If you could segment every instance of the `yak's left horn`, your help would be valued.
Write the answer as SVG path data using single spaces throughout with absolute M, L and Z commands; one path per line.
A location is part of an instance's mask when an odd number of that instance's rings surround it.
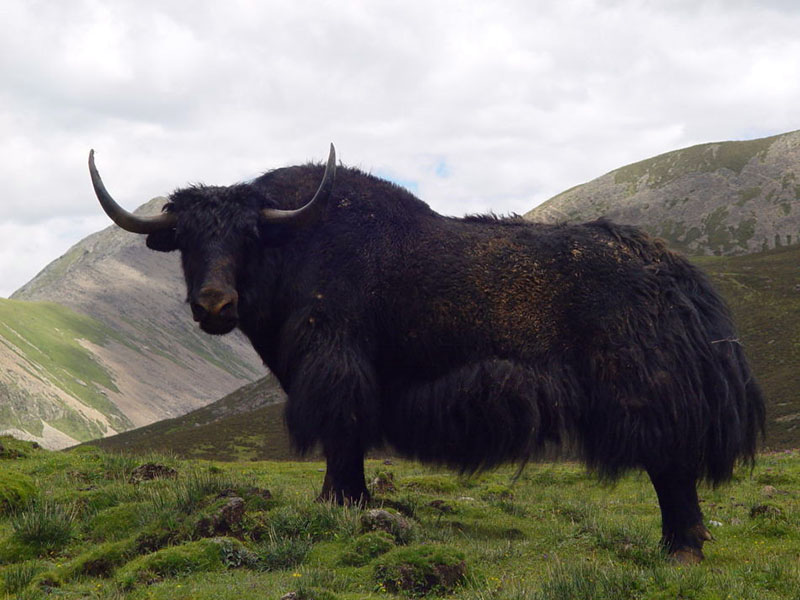
M 268 209 L 262 209 L 261 214 L 262 220 L 269 223 L 284 223 L 288 225 L 301 227 L 312 223 L 322 217 L 326 208 L 328 199 L 331 193 L 334 183 L 336 167 L 335 147 L 331 143 L 329 155 L 323 178 L 313 198 L 306 205 L 294 210 Z
M 123 209 L 111 196 L 107 191 L 96 168 L 94 160 L 94 150 L 91 150 L 89 156 L 89 169 L 94 189 L 100 204 L 106 213 L 118 226 L 132 233 L 147 234 L 173 227 L 177 221 L 175 215 L 166 212 L 156 216 L 137 216 Z

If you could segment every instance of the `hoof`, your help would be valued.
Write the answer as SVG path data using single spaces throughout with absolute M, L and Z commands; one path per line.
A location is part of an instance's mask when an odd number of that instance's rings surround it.
M 710 532 L 701 522 L 684 531 L 682 535 L 673 538 L 669 540 L 661 540 L 666 548 L 670 559 L 673 563 L 685 565 L 698 564 L 703 561 L 704 557 L 702 549 L 705 542 L 713 541 L 713 537 Z

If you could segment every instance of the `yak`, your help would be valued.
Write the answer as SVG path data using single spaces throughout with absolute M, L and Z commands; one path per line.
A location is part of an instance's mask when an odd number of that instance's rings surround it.
M 715 485 L 730 478 L 736 462 L 752 462 L 764 423 L 764 404 L 723 301 L 696 266 L 641 230 L 602 219 L 581 224 L 540 224 L 514 216 L 445 217 L 398 185 L 337 163 L 332 145 L 327 163 L 276 168 L 250 182 L 221 187 L 197 185 L 173 191 L 161 214 L 142 218 L 126 211 L 107 193 L 90 152 L 89 169 L 96 195 L 108 216 L 123 229 L 146 236 L 146 246 L 157 251 L 180 251 L 191 313 L 203 331 L 219 336 L 239 327 L 288 395 L 284 418 L 293 443 L 301 452 L 321 446 L 327 466 L 320 498 L 348 504 L 368 502 L 363 463 L 366 451 L 386 445 L 406 457 L 471 472 L 509 462 L 524 462 L 559 444 L 573 448 L 589 468 L 609 480 L 630 469 L 645 469 L 656 491 L 662 518 L 662 545 L 678 562 L 700 562 L 704 541 L 711 539 L 698 503 L 697 482 L 704 479 Z

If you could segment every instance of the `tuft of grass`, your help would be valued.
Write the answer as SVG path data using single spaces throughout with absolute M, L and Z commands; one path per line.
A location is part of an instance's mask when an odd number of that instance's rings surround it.
M 23 591 L 34 579 L 38 575 L 48 569 L 48 564 L 39 560 L 27 560 L 25 561 L 13 564 L 3 569 L 0 573 L 0 590 L 10 595 L 16 595 Z
M 304 560 L 313 546 L 312 540 L 306 537 L 300 537 L 278 538 L 271 534 L 268 540 L 256 546 L 255 551 L 257 558 L 257 565 L 259 569 L 267 571 L 286 570 L 299 566 Z
M 35 556 L 41 556 L 61 550 L 71 542 L 76 533 L 76 512 L 74 507 L 66 507 L 47 498 L 33 503 L 26 509 L 12 515 L 10 522 L 13 531 L 12 540 L 33 552 Z

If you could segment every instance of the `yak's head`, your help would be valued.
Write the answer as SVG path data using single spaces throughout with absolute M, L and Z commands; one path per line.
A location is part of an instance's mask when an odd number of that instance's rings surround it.
M 313 198 L 300 208 L 291 210 L 264 207 L 264 194 L 249 184 L 220 187 L 197 186 L 179 190 L 172 194 L 163 214 L 145 218 L 128 212 L 117 204 L 106 190 L 94 163 L 94 150 L 89 154 L 89 168 L 95 192 L 105 212 L 120 227 L 133 233 L 146 234 L 148 248 L 160 251 L 180 250 L 188 297 L 194 319 L 209 334 L 226 334 L 238 325 L 239 291 L 246 256 L 259 256 L 258 244 L 276 245 L 278 239 L 265 239 L 265 232 L 279 232 L 280 240 L 289 239 L 292 231 L 311 226 L 323 216 L 333 185 L 335 170 L 335 151 L 332 144 L 323 179 Z

